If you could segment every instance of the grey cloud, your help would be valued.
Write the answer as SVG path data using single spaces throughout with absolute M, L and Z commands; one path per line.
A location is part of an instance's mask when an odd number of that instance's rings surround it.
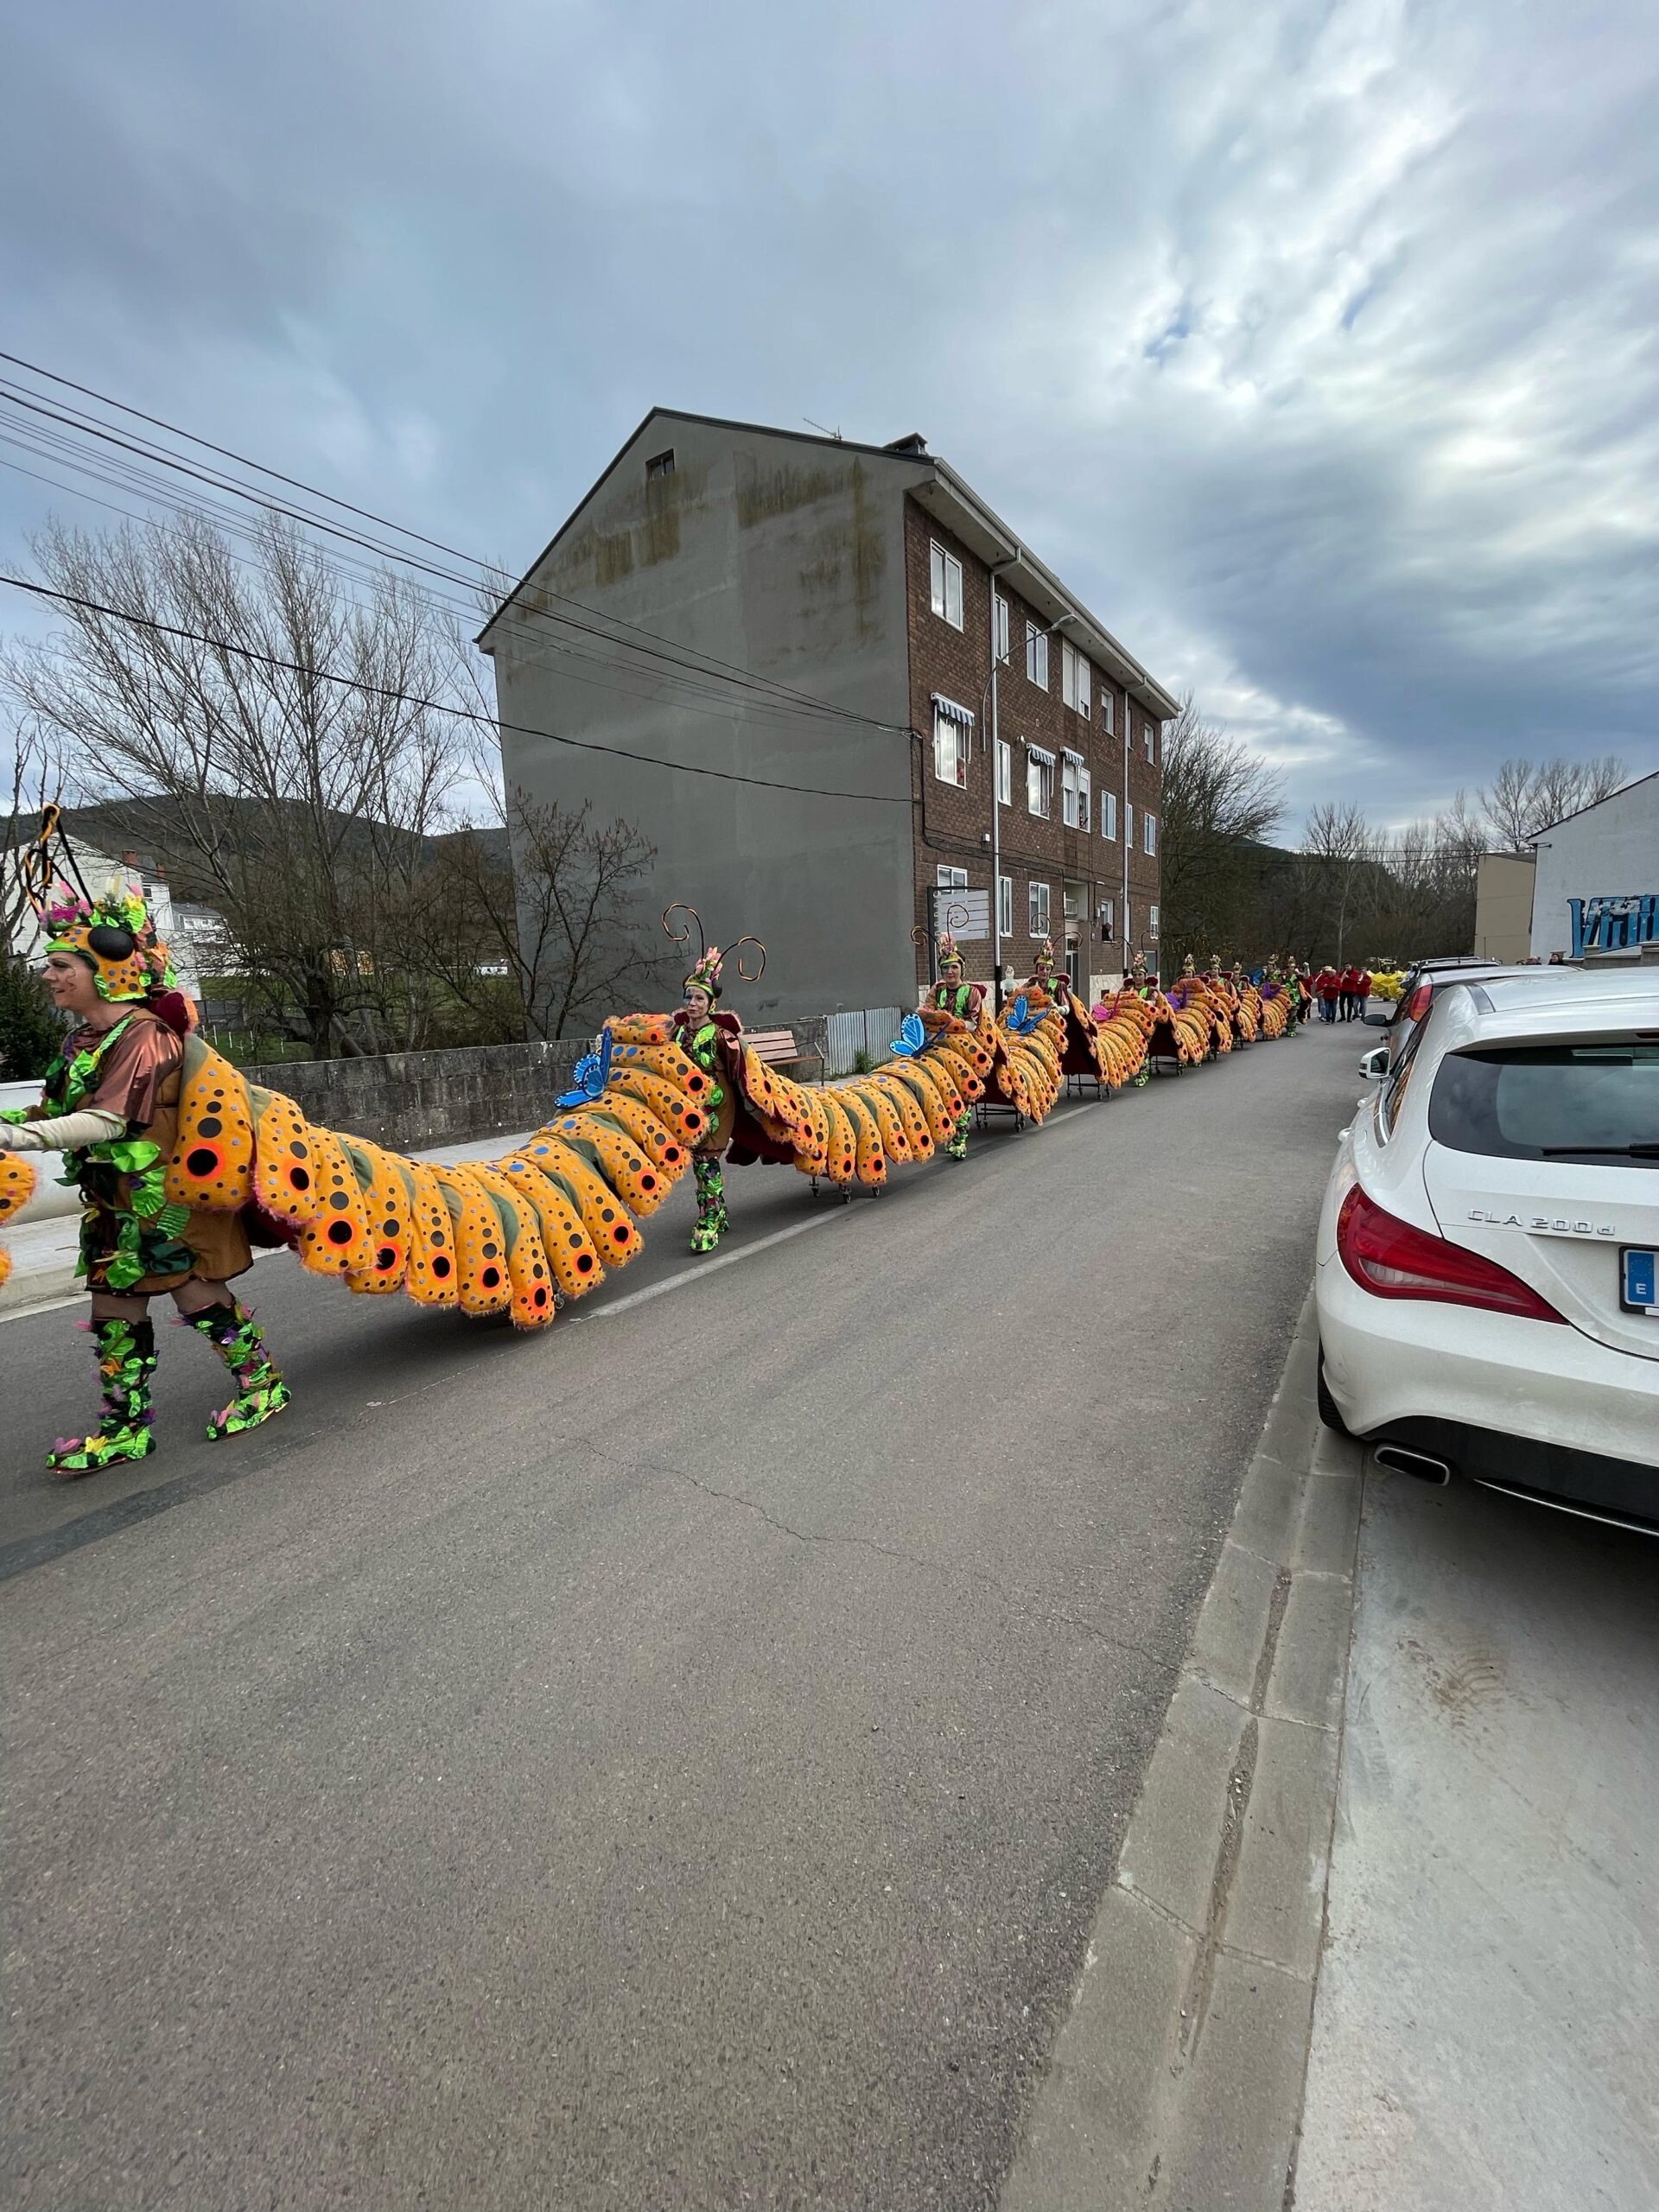
M 1659 410 L 1655 404 L 1659 28 L 1630 0 L 1582 21 L 1537 0 L 1280 0 L 1271 4 L 841 5 L 828 17 L 753 5 L 308 4 L 280 10 L 171 0 L 140 12 L 100 1 L 36 15 L 0 99 L 3 266 L 19 349 L 499 559 L 529 556 L 653 400 L 798 426 L 809 415 L 870 439 L 921 428 L 1167 680 L 1228 706 L 1243 734 L 1299 763 L 1299 798 L 1364 786 L 1397 814 L 1480 779 L 1505 749 L 1619 750 L 1654 765 Z M 44 495 L 0 477 L 0 520 L 26 521 Z

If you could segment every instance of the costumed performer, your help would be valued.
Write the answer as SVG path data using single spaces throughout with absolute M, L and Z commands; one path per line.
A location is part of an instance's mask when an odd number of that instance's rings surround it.
M 158 1357 L 148 1301 L 159 1291 L 171 1294 L 183 1323 L 210 1342 L 232 1374 L 236 1395 L 207 1421 L 210 1440 L 252 1429 L 287 1407 L 290 1393 L 270 1359 L 257 1325 L 228 1286 L 251 1265 L 251 1244 L 241 1217 L 166 1202 L 163 1177 L 176 1143 L 183 1032 L 188 1025 L 163 945 L 138 892 L 115 883 L 99 899 L 51 882 L 46 852 L 52 821 L 33 855 L 43 871 L 29 893 L 48 937 L 45 971 L 51 998 L 75 1023 L 46 1074 L 38 1105 L 0 1113 L 0 1147 L 16 1151 L 63 1151 L 83 1203 L 79 1270 L 87 1279 L 103 1402 L 97 1431 L 79 1440 L 59 1439 L 48 1457 L 49 1469 L 69 1478 L 146 1457 L 153 1451 L 152 1381 Z
M 972 1025 L 976 1025 L 986 995 L 984 985 L 963 982 L 963 962 L 953 935 L 947 930 L 939 936 L 937 954 L 939 982 L 923 989 L 918 1003 L 919 1010 L 938 1009 Z M 972 1117 L 972 1106 L 965 1104 L 944 1147 L 950 1158 L 958 1160 L 966 1158 Z
M 712 1251 L 728 1226 L 721 1160 L 734 1124 L 737 1083 L 734 1062 L 742 1030 L 740 1016 L 719 1007 L 725 959 L 718 945 L 706 948 L 684 981 L 684 1004 L 673 1016 L 673 1040 L 709 1078 L 710 1090 L 704 1104 L 709 1120 L 692 1154 L 697 1211 L 690 1237 L 690 1250 L 696 1255 Z

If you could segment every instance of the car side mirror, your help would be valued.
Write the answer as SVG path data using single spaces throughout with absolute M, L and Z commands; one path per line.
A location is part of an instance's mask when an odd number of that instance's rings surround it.
M 1387 1076 L 1389 1061 L 1389 1046 L 1376 1046 L 1363 1055 L 1360 1063 L 1360 1071 L 1367 1080 L 1380 1081 Z

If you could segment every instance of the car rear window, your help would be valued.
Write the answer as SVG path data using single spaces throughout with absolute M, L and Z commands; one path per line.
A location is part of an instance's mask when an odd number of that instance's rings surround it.
M 1466 1052 L 1447 1055 L 1438 1071 L 1429 1104 L 1429 1134 L 1449 1148 L 1491 1156 L 1528 1160 L 1573 1159 L 1601 1164 L 1659 1167 L 1659 1043 L 1610 1039 L 1556 1046 Z

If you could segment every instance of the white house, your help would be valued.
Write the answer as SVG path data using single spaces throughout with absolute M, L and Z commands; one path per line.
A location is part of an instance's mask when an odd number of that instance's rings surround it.
M 1619 949 L 1659 940 L 1659 772 L 1655 772 L 1538 832 L 1532 840 L 1537 855 L 1529 948 L 1533 955 L 1547 960 L 1555 951 L 1574 959 L 1586 950 Z

